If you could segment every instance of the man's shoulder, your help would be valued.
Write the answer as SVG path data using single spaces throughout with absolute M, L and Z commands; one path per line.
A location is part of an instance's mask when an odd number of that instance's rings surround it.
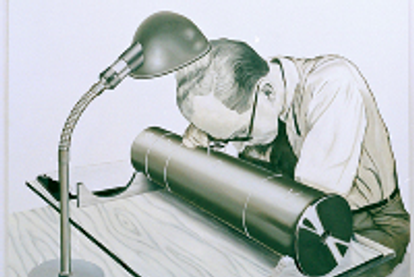
M 341 80 L 352 79 L 359 75 L 361 75 L 355 64 L 348 59 L 340 55 L 332 54 L 326 55 L 321 55 L 309 58 L 303 57 L 281 56 L 275 57 L 270 60 L 270 63 L 283 63 L 284 60 L 294 63 L 304 80 L 309 78 L 316 77 L 318 80 L 320 77 L 324 77 L 321 79 L 337 79 Z
M 343 56 L 335 54 L 328 54 L 326 55 L 320 55 L 313 57 L 304 57 L 282 56 L 277 56 L 270 59 L 270 63 L 276 63 L 282 60 L 288 60 L 294 63 L 300 67 L 307 67 L 312 70 L 328 67 L 332 68 L 337 67 L 342 68 L 340 67 L 350 68 L 348 67 L 354 68 L 355 66 L 351 61 Z
M 348 59 L 342 56 L 338 55 L 325 55 L 307 59 L 299 60 L 299 64 L 302 64 L 303 75 L 306 76 L 306 79 L 315 81 L 319 80 L 323 80 L 323 82 L 334 81 L 339 83 L 343 83 L 354 82 L 360 79 L 362 75 L 361 74 L 355 64 Z

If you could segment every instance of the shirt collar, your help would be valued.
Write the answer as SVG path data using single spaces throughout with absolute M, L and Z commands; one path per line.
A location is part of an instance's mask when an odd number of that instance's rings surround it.
M 292 103 L 296 88 L 300 81 L 299 73 L 295 64 L 293 58 L 287 57 L 275 57 L 279 62 L 275 61 L 273 58 L 270 63 L 270 70 L 269 75 L 274 75 L 281 71 L 282 73 L 282 77 L 284 80 L 284 89 L 285 89 L 284 93 L 282 111 L 280 115 L 281 120 L 285 121 L 288 115 Z

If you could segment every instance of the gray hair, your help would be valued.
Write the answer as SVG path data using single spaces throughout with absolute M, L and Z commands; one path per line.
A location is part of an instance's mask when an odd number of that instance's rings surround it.
M 188 101 L 192 96 L 199 95 L 206 95 L 213 92 L 215 97 L 221 101 L 227 108 L 242 113 L 249 109 L 252 104 L 253 93 L 258 80 L 269 72 L 269 67 L 266 61 L 261 58 L 250 46 L 243 42 L 224 39 L 210 41 L 212 48 L 209 53 L 197 61 L 183 68 L 176 73 L 177 87 L 177 103 L 184 115 L 192 115 L 192 109 L 191 105 Z

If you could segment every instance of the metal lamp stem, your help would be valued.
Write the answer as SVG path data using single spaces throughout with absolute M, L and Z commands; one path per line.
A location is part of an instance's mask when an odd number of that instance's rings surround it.
M 61 214 L 60 221 L 60 246 L 61 244 L 60 255 L 61 259 L 60 264 L 61 266 L 59 275 L 60 277 L 67 276 L 71 275 L 71 237 L 70 233 L 69 212 L 69 181 L 68 183 L 69 175 L 69 167 L 68 163 L 69 159 L 69 152 L 65 150 L 59 150 L 59 169 L 60 191 L 60 210 Z
M 59 277 L 71 276 L 71 239 L 69 217 L 69 150 L 71 141 L 71 137 L 76 124 L 83 112 L 89 104 L 95 98 L 105 90 L 105 85 L 101 81 L 96 84 L 80 99 L 72 110 L 68 118 L 67 119 L 61 134 L 61 138 L 59 146 L 58 159 L 58 170 L 60 186 L 60 210 L 61 214 L 60 221 L 60 228 L 61 232 L 60 237 L 60 243 L 61 247 L 60 256 L 60 270 Z

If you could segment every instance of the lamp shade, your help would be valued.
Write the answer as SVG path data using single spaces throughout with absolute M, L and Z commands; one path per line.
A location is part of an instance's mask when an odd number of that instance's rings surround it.
M 139 27 L 134 35 L 133 42 L 139 42 L 142 47 L 144 62 L 139 68 L 131 72 L 129 75 L 135 78 L 150 78 L 162 75 L 176 70 L 190 63 L 199 58 L 208 52 L 210 48 L 209 42 L 195 24 L 188 19 L 175 13 L 165 11 L 154 14 L 146 19 Z

